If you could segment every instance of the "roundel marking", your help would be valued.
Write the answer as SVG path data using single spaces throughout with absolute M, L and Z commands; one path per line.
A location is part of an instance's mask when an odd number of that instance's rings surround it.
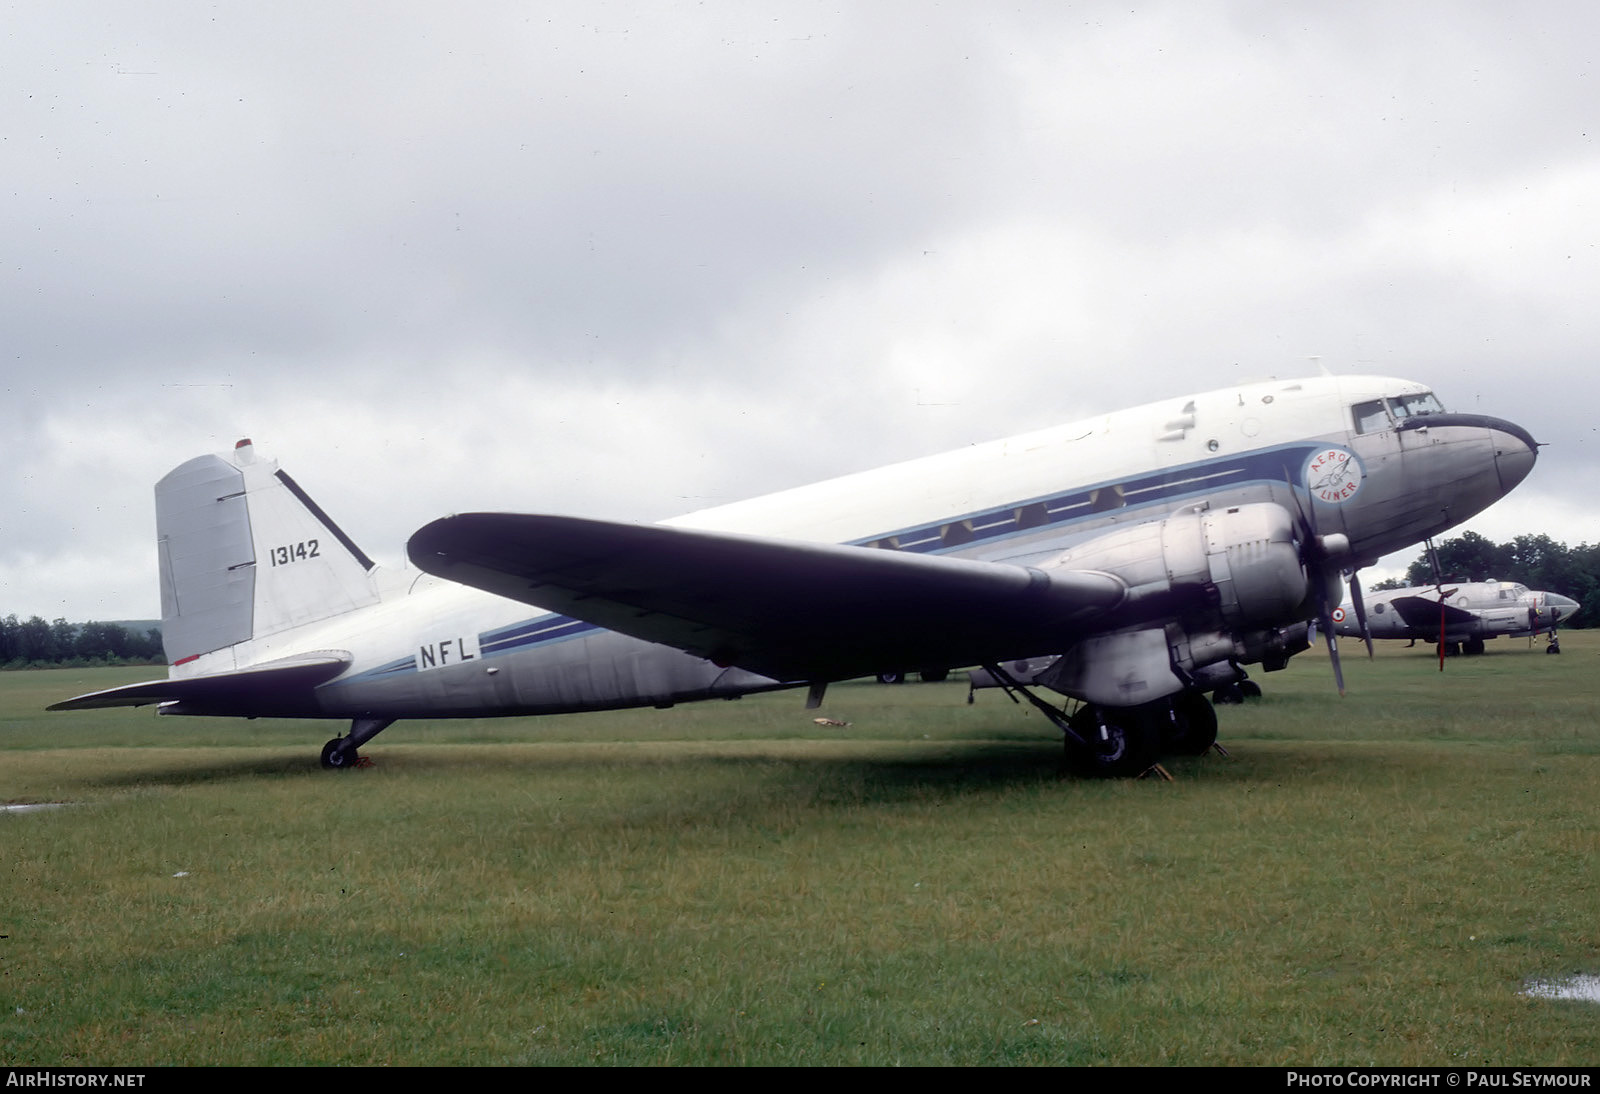
M 1304 473 L 1306 484 L 1314 498 L 1332 504 L 1341 504 L 1350 500 L 1359 491 L 1363 477 L 1363 469 L 1357 457 L 1345 448 L 1329 447 L 1313 454 L 1307 461 Z
M 1342 623 L 1345 619 L 1345 613 L 1342 607 L 1333 609 L 1331 619 L 1336 623 Z

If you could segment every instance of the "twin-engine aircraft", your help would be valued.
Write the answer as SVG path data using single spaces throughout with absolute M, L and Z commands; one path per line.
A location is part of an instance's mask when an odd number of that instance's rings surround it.
M 1527 637 L 1544 632 L 1554 634 L 1558 624 L 1569 619 L 1582 607 L 1578 601 L 1555 593 L 1529 589 L 1525 584 L 1502 581 L 1446 582 L 1441 586 L 1408 587 L 1367 594 L 1365 616 L 1370 638 L 1424 640 L 1469 654 L 1483 653 L 1485 639 L 1500 636 Z M 1340 608 L 1333 617 L 1337 634 L 1360 636 L 1362 631 L 1352 612 Z M 1558 644 L 1547 648 L 1559 653 Z
M 324 746 L 324 767 L 352 766 L 359 747 L 398 718 L 560 713 L 685 702 L 804 685 L 815 707 L 829 682 L 879 673 L 982 665 L 1034 703 L 1064 732 L 1068 755 L 1089 774 L 1138 775 L 1168 751 L 1203 753 L 1216 738 L 1216 716 L 1203 692 L 1240 680 L 1246 663 L 1277 669 L 1306 646 L 1307 621 L 1320 618 L 1328 635 L 1342 574 L 1459 524 L 1507 493 L 1532 470 L 1537 444 L 1525 429 L 1492 417 L 1447 412 L 1424 385 L 1389 378 L 1325 376 L 1242 386 L 1166 401 L 644 525 L 539 515 L 472 513 L 437 519 L 411 536 L 407 555 L 421 572 L 380 570 L 292 479 L 242 440 L 231 454 L 200 456 L 177 467 L 156 485 L 161 602 L 169 678 L 71 698 L 52 710 L 158 703 L 165 714 L 350 718 L 351 731 Z M 1070 718 L 999 667 L 1005 661 L 1052 658 L 1049 671 L 1031 681 L 1082 703 Z

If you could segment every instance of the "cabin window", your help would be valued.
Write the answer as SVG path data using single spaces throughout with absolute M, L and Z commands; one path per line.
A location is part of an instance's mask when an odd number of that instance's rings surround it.
M 1090 508 L 1091 512 L 1099 513 L 1121 508 L 1126 506 L 1124 488 L 1120 485 L 1098 489 L 1091 492 L 1091 499 Z
M 1389 428 L 1391 423 L 1383 400 L 1376 400 L 1357 404 L 1352 409 L 1357 433 L 1367 433 L 1380 432 Z

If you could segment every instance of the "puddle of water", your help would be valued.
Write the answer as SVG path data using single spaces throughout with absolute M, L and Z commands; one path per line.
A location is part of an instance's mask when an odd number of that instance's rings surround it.
M 1592 975 L 1576 975 L 1559 980 L 1530 982 L 1525 992 L 1529 997 L 1586 1001 L 1600 1003 L 1600 976 Z

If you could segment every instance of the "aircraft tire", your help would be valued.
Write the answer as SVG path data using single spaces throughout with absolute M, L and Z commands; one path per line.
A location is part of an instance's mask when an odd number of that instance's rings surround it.
M 924 669 L 919 674 L 923 682 L 930 683 L 940 683 L 946 681 L 949 675 L 949 669 Z
M 1217 705 L 1238 705 L 1244 701 L 1245 695 L 1242 685 L 1238 683 L 1224 685 L 1213 690 L 1212 702 Z
M 905 682 L 906 674 L 899 672 L 884 672 L 877 674 L 876 680 L 881 684 L 901 684 Z
M 1089 744 L 1086 748 L 1067 738 L 1066 758 L 1069 768 L 1078 775 L 1102 778 L 1129 778 L 1142 774 L 1158 760 L 1160 748 L 1160 724 L 1153 712 L 1143 707 L 1110 709 L 1099 712 L 1091 705 L 1084 705 L 1072 718 L 1073 727 Z M 1099 719 L 1103 714 L 1107 736 L 1101 741 Z
M 1163 744 L 1165 750 L 1178 755 L 1203 756 L 1217 740 L 1218 724 L 1215 710 L 1200 692 L 1186 692 L 1172 699 L 1172 716 L 1166 728 Z
M 330 770 L 338 770 L 353 767 L 355 763 L 355 756 L 346 754 L 341 747 L 344 743 L 344 738 L 335 738 L 326 743 L 322 751 L 320 760 L 322 768 Z
M 1239 682 L 1237 686 L 1243 698 L 1249 700 L 1257 700 L 1261 698 L 1262 692 L 1260 685 L 1251 680 L 1247 679 Z

